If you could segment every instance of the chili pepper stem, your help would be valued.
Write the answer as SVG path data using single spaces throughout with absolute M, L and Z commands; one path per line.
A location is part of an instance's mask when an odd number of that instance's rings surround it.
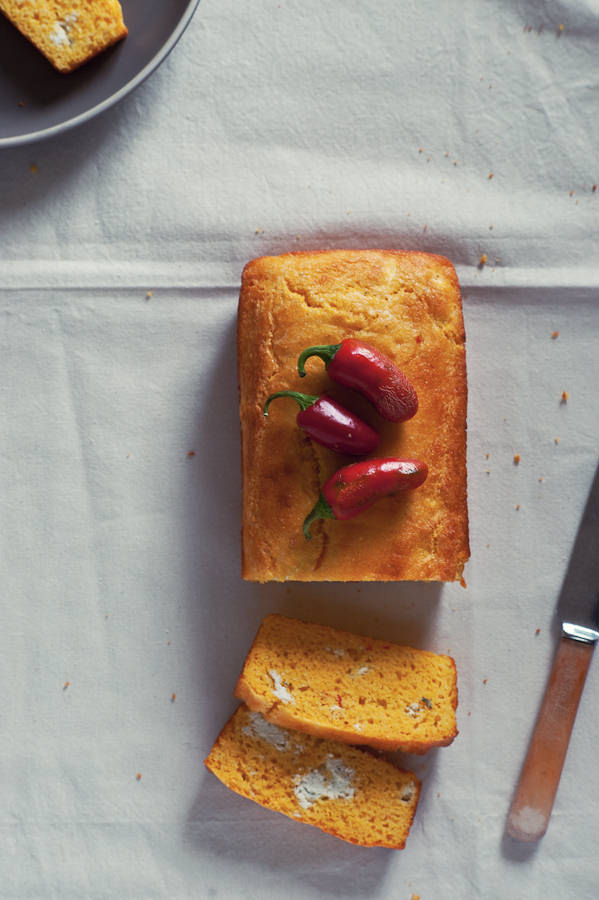
M 312 536 L 310 532 L 310 527 L 312 522 L 318 519 L 327 518 L 335 518 L 333 511 L 331 507 L 322 494 L 321 493 L 315 505 L 311 511 L 306 517 L 303 524 L 303 532 L 306 540 L 311 540 Z
M 268 416 L 268 407 L 273 399 L 281 397 L 291 397 L 297 401 L 303 412 L 316 402 L 319 398 L 318 396 L 310 395 L 290 390 L 285 390 L 274 393 L 267 398 L 263 408 L 264 416 Z
M 305 349 L 300 355 L 298 361 L 298 370 L 300 377 L 305 377 L 305 361 L 311 356 L 318 356 L 324 361 L 326 367 L 331 362 L 341 345 L 316 345 Z

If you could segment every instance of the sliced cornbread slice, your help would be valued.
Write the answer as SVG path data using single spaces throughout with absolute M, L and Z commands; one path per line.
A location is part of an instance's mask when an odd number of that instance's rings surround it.
M 120 3 L 115 0 L 0 0 L 0 10 L 46 57 L 58 70 L 65 73 L 71 71 L 125 37 L 127 32 Z
M 433 748 L 450 744 L 456 736 L 457 680 L 455 663 L 452 658 L 278 615 L 271 615 L 264 620 L 251 647 L 234 694 L 273 723 L 339 741 L 367 745 L 380 749 L 422 754 Z
M 312 825 L 353 844 L 403 849 L 413 820 L 420 792 L 420 783 L 416 776 L 362 750 L 343 744 L 280 728 L 242 704 L 225 726 L 205 762 L 206 766 L 231 790 L 265 807 L 284 814 L 298 821 Z

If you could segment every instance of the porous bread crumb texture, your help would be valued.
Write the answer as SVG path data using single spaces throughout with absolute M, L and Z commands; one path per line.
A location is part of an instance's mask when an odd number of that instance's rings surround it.
M 0 0 L 0 10 L 44 55 L 60 72 L 68 73 L 126 36 L 127 32 L 120 3 L 116 0 Z
M 456 712 L 458 698 L 456 665 L 451 657 L 353 634 L 326 626 L 309 623 L 279 615 L 271 615 L 264 620 L 251 648 L 235 690 L 236 696 L 273 723 L 351 744 L 365 744 L 378 749 L 423 754 L 436 747 L 449 745 L 457 735 Z
M 241 705 L 223 729 L 205 762 L 206 766 L 231 790 L 265 807 L 286 815 L 297 821 L 312 825 L 353 844 L 403 849 L 416 811 L 421 784 L 416 776 L 358 748 L 281 728 L 266 722 L 260 715 Z
M 242 576 L 251 581 L 458 581 L 469 554 L 466 485 L 466 389 L 465 338 L 459 287 L 453 265 L 445 258 L 421 253 L 375 250 L 287 254 L 253 260 L 244 269 L 239 303 L 238 342 L 243 489 Z M 269 394 L 289 388 L 317 396 L 326 391 L 378 430 L 382 438 L 374 456 L 422 458 L 428 465 L 429 477 L 418 490 L 384 498 L 349 521 L 322 520 L 312 525 L 312 541 L 306 541 L 300 528 L 326 480 L 340 467 L 354 461 L 313 443 L 296 425 L 297 405 L 283 400 L 264 417 L 262 407 Z M 370 343 L 392 358 L 414 384 L 419 398 L 419 410 L 413 418 L 401 424 L 383 421 L 364 397 L 331 381 L 320 359 L 308 359 L 305 378 L 298 377 L 297 359 L 302 349 L 315 344 L 337 344 L 350 336 Z

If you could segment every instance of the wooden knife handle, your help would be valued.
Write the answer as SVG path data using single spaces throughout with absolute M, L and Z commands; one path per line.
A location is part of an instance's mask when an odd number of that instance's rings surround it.
M 571 733 L 593 650 L 595 645 L 561 637 L 528 751 L 508 816 L 506 830 L 510 836 L 520 841 L 533 842 L 541 838 L 547 829 Z

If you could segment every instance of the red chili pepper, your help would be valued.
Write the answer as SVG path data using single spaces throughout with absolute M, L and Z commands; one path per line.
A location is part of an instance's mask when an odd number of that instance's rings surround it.
M 297 423 L 313 440 L 326 447 L 340 453 L 355 456 L 365 455 L 372 452 L 379 444 L 379 435 L 372 427 L 326 395 L 319 397 L 286 390 L 272 394 L 267 400 L 264 406 L 264 415 L 267 416 L 270 402 L 276 397 L 292 397 L 299 403 L 301 410 L 297 416 Z
M 379 498 L 399 492 L 417 488 L 427 479 L 428 467 L 424 462 L 414 459 L 377 458 L 358 462 L 339 469 L 322 487 L 318 501 L 303 523 L 303 529 L 306 539 L 311 540 L 310 525 L 314 520 L 322 518 L 333 518 L 339 520 L 350 519 L 368 508 Z
M 305 362 L 311 356 L 318 356 L 324 361 L 329 376 L 336 382 L 359 391 L 369 399 L 383 418 L 396 422 L 402 422 L 414 416 L 418 408 L 418 399 L 415 389 L 406 376 L 389 358 L 373 347 L 354 339 L 346 339 L 337 345 L 320 345 L 309 347 L 301 353 L 298 362 L 298 370 L 301 377 L 305 376 Z

